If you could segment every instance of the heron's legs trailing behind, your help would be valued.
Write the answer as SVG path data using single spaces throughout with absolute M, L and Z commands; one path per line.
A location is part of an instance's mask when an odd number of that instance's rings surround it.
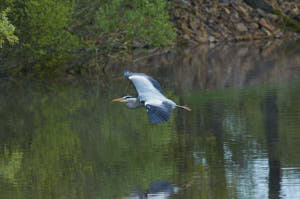
M 179 106 L 181 105 L 176 105 L 176 107 L 181 108 L 187 111 L 191 111 L 191 107 L 190 109 L 187 105 Z

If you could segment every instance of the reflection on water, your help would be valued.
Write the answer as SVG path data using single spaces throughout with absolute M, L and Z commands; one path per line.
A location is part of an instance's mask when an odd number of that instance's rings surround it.
M 111 99 L 120 95 L 135 94 L 135 90 L 122 75 L 122 71 L 112 66 L 109 71 L 114 75 L 106 81 L 109 87 L 104 87 L 96 82 L 80 82 L 69 84 L 58 83 L 47 85 L 29 82 L 13 83 L 1 82 L 0 87 L 0 198 L 114 198 L 296 198 L 300 198 L 300 72 L 300 56 L 298 43 L 283 44 L 275 42 L 262 45 L 255 43 L 242 43 L 223 46 L 202 46 L 191 49 L 177 49 L 164 54 L 137 61 L 126 69 L 133 71 L 145 72 L 159 80 L 167 97 L 181 104 L 187 104 L 192 108 L 192 112 L 175 110 L 169 122 L 159 125 L 150 124 L 145 109 L 131 110 L 111 103 Z
M 178 192 L 179 188 L 175 186 L 174 186 L 168 182 L 163 180 L 155 180 L 157 181 L 152 182 L 150 186 L 149 190 L 138 190 L 140 189 L 134 190 L 132 191 L 129 197 L 121 197 L 124 199 L 165 199 L 169 198 L 172 194 L 176 194 Z

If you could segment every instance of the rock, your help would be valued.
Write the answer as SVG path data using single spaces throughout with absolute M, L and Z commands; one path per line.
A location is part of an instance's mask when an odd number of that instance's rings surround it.
M 300 14 L 300 10 L 296 7 L 295 7 L 291 9 L 290 14 L 296 16 L 298 16 Z
M 214 22 L 214 18 L 212 17 L 207 21 L 211 24 L 215 23 Z
M 212 0 L 184 0 L 184 2 L 191 2 L 189 3 L 175 3 L 182 0 L 175 0 L 173 4 L 173 17 L 171 20 L 177 22 L 176 27 L 178 27 L 179 37 L 181 39 L 193 42 L 199 42 L 203 43 L 208 42 L 212 43 L 222 41 L 251 40 L 262 39 L 274 37 L 281 37 L 287 34 L 291 35 L 291 33 L 284 32 L 277 27 L 279 25 L 285 23 L 283 15 L 300 22 L 300 3 L 295 3 L 299 0 Z M 298 33 L 293 33 L 299 38 L 300 34 Z M 278 10 L 275 15 L 273 8 Z
M 228 14 L 229 15 L 231 13 L 230 10 L 225 7 L 223 8 L 227 15 Z
M 262 17 L 259 21 L 259 24 L 264 27 L 268 30 L 272 32 L 275 30 L 275 27 L 267 23 L 265 19 L 263 18 Z
M 196 35 L 194 39 L 198 42 L 204 43 L 208 42 L 208 38 L 206 37 L 204 37 L 200 35 Z
M 253 19 L 253 20 L 258 22 L 259 20 L 259 19 L 256 15 Z
M 235 26 L 238 31 L 241 32 L 247 32 L 248 30 L 247 25 L 246 27 L 244 23 L 237 23 L 239 24 L 235 24 L 237 25 Z
M 262 39 L 265 35 L 263 32 L 260 32 L 256 31 L 253 36 L 253 39 L 256 40 Z
M 182 23 L 181 26 L 182 32 L 187 35 L 190 35 L 194 32 L 192 30 L 188 28 L 186 23 Z
M 240 21 L 240 19 L 239 15 L 235 10 L 230 16 L 230 21 L 234 23 L 236 23 Z
M 197 30 L 198 29 L 200 24 L 199 21 L 198 21 L 193 17 L 191 17 L 189 21 L 189 24 L 192 30 Z
M 272 14 L 267 14 L 267 17 L 273 21 L 275 21 L 279 18 L 278 15 Z
M 201 16 L 202 18 L 202 14 L 200 10 L 198 8 L 195 13 L 196 16 L 200 18 Z
M 279 29 L 278 29 L 275 31 L 274 31 L 273 35 L 274 34 L 276 38 L 279 38 L 283 36 L 283 32 Z
M 176 18 L 180 18 L 182 14 L 180 11 L 180 9 L 174 9 L 173 16 L 178 17 Z
M 221 36 L 222 35 L 218 32 L 213 31 L 212 33 L 211 31 L 212 36 L 216 38 L 220 38 Z
M 215 37 L 211 36 L 209 36 L 208 39 L 209 42 L 215 42 L 216 41 Z
M 258 8 L 257 10 L 256 10 L 261 17 L 266 17 L 267 13 L 266 13 L 262 10 Z
M 210 43 L 209 45 L 209 49 L 210 47 L 211 49 L 216 47 L 217 46 L 213 43 Z
M 248 17 L 248 13 L 247 13 L 246 9 L 241 6 L 238 6 L 238 10 L 242 13 L 243 16 Z
M 183 37 L 183 39 L 188 40 L 190 40 L 190 36 L 185 34 Z
M 244 0 L 244 2 L 245 2 L 249 5 L 254 8 L 258 8 L 268 13 L 274 13 L 273 8 L 272 6 L 267 3 L 263 0 Z
M 251 40 L 252 38 L 252 36 L 247 34 L 248 35 L 242 35 L 236 36 L 236 38 L 235 39 L 239 41 Z
M 250 29 L 255 30 L 259 28 L 259 25 L 256 23 L 254 22 L 250 24 Z
M 262 29 L 267 36 L 271 36 L 272 35 L 270 31 L 269 31 L 265 28 L 263 27 Z

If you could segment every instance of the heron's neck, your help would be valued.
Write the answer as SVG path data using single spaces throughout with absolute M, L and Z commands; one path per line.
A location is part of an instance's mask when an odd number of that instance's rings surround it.
M 143 105 L 137 98 L 131 98 L 127 99 L 127 106 L 128 108 L 133 109 L 139 107 Z

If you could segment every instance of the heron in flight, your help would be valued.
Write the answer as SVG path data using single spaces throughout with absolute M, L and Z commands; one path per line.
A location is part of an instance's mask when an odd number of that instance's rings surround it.
M 172 110 L 177 107 L 189 111 L 191 111 L 190 107 L 177 105 L 176 103 L 169 99 L 164 96 L 160 84 L 156 80 L 149 76 L 143 73 L 135 73 L 125 71 L 124 76 L 131 80 L 137 90 L 138 96 L 137 98 L 130 96 L 126 96 L 112 100 L 114 102 L 125 102 L 128 108 L 133 109 L 144 106 L 146 108 L 150 122 L 153 123 L 162 123 L 168 121 L 170 117 Z

